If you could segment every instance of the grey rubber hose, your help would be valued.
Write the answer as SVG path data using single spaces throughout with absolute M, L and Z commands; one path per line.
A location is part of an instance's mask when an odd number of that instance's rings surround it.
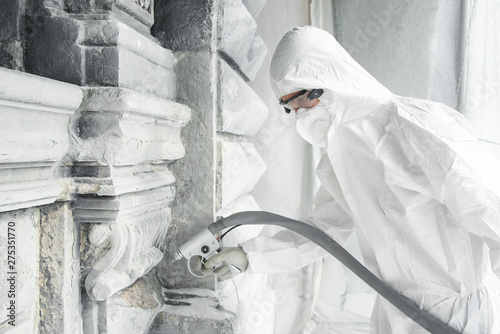
M 383 297 L 403 313 L 432 334 L 458 334 L 461 333 L 416 306 L 413 302 L 400 294 L 380 280 L 334 240 L 322 231 L 308 224 L 279 215 L 261 211 L 248 211 L 235 214 L 219 220 L 208 226 L 209 231 L 214 235 L 225 228 L 237 225 L 276 225 L 284 227 L 301 235 L 309 239 L 330 253 Z

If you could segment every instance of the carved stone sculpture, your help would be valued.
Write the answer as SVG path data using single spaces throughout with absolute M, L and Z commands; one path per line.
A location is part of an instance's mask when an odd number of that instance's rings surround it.
M 128 286 L 147 273 L 160 262 L 164 253 L 159 249 L 163 243 L 170 221 L 170 208 L 165 208 L 164 210 L 147 215 L 138 219 L 133 219 L 114 224 L 97 224 L 92 226 L 89 236 L 91 244 L 95 246 L 105 246 L 107 250 L 94 263 L 90 272 L 85 281 L 85 287 L 91 299 L 100 301 L 105 300 L 117 292 Z

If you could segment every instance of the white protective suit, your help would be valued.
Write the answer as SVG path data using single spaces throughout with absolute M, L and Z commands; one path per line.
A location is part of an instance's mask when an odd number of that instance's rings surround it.
M 304 89 L 322 88 L 325 92 L 320 100 L 329 110 L 333 122 L 328 131 L 328 145 L 316 171 L 322 184 L 315 198 L 315 208 L 311 216 L 305 220 L 321 229 L 344 246 L 355 230 L 365 264 L 378 277 L 426 311 L 463 333 L 500 333 L 500 302 L 499 298 L 500 248 L 500 164 L 478 141 L 471 126 L 460 113 L 440 103 L 397 96 L 391 93 L 355 62 L 330 34 L 314 27 L 300 27 L 288 32 L 279 43 L 271 63 L 271 81 L 277 98 Z M 321 258 L 325 253 L 310 241 L 285 229 L 272 237 L 259 236 L 241 244 L 249 259 L 249 272 L 259 273 L 295 270 Z M 423 329 L 383 299 L 378 298 L 372 316 L 372 333 L 426 333 Z

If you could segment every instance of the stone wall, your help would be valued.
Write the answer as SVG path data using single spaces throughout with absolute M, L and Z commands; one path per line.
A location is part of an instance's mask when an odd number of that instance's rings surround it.
M 146 333 L 165 301 L 154 268 L 162 258 L 166 235 L 172 218 L 170 204 L 176 195 L 176 176 L 170 165 L 185 155 L 186 150 L 181 139 L 181 131 L 191 118 L 191 108 L 176 102 L 176 56 L 149 33 L 154 20 L 154 2 L 139 0 L 88 1 L 84 0 L 9 0 L 1 4 L 0 67 L 0 112 L 2 120 L 0 135 L 0 232 L 2 255 L 12 251 L 12 266 L 8 271 L 2 263 L 2 291 L 14 291 L 0 295 L 0 305 L 6 310 L 11 304 L 16 307 L 0 316 L 0 333 Z

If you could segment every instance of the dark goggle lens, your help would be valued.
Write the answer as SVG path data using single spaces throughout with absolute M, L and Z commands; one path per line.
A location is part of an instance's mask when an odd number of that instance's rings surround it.
M 325 90 L 321 89 L 312 89 L 306 98 L 308 99 L 306 100 L 313 100 L 318 98 L 321 97 Z M 307 93 L 309 91 L 305 90 L 303 90 L 291 98 L 285 101 L 281 100 L 280 98 L 279 104 L 284 106 L 295 100 L 298 100 L 303 95 Z M 288 107 L 284 107 L 285 111 L 287 114 L 291 112 L 291 109 Z

